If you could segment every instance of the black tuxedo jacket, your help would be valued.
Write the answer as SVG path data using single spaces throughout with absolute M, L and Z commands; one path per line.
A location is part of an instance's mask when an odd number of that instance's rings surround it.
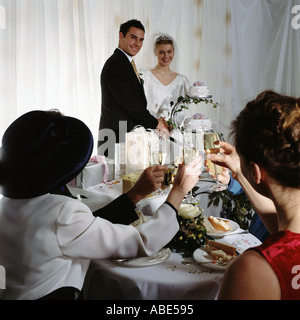
M 138 79 L 130 62 L 123 52 L 118 49 L 116 49 L 113 55 L 106 61 L 101 74 L 101 83 L 102 101 L 100 123 L 99 130 L 106 128 L 112 129 L 116 135 L 116 142 L 125 142 L 125 136 L 119 137 L 119 121 L 127 121 L 127 132 L 131 131 L 135 126 L 140 125 L 146 128 L 156 129 L 158 123 L 157 119 L 151 115 L 147 109 L 147 102 L 144 91 L 143 86 Z M 104 142 L 98 141 L 98 146 Z

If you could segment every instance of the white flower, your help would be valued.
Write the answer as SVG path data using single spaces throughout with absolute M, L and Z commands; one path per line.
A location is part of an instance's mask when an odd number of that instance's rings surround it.
M 178 211 L 179 216 L 180 216 L 185 219 L 190 219 L 198 217 L 202 212 L 198 206 L 195 206 L 191 204 L 181 204 Z

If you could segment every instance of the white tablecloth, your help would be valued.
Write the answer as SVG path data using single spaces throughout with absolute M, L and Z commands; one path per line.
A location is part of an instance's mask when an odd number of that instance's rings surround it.
M 223 272 L 212 270 L 200 265 L 194 261 L 192 257 L 188 258 L 183 258 L 179 253 L 172 253 L 168 259 L 160 264 L 146 267 L 134 267 L 124 266 L 117 262 L 112 260 L 93 260 L 88 271 L 84 287 L 84 294 L 86 299 L 121 299 L 136 300 L 140 299 L 145 300 L 180 300 L 193 299 L 208 300 L 215 299 L 218 293 L 219 287 L 223 277 Z M 122 183 L 117 181 L 110 181 L 89 188 L 83 189 L 69 187 L 72 194 L 76 196 L 84 196 L 88 198 L 81 200 L 89 206 L 92 212 L 106 205 L 122 193 Z M 259 245 L 260 241 L 251 234 L 239 233 L 225 237 L 221 239 L 243 249 Z M 151 216 L 156 210 L 165 200 L 167 195 L 155 196 L 141 200 L 138 204 L 140 210 L 146 215 Z M 208 193 L 199 194 L 200 205 L 204 210 L 205 215 L 220 216 L 221 208 L 221 203 L 217 206 L 208 206 L 209 200 Z M 212 183 L 206 181 L 200 180 L 197 185 L 199 188 L 198 192 L 205 192 Z M 182 264 L 188 261 L 190 264 Z M 241 228 L 238 232 L 242 232 Z
M 123 266 L 119 262 L 112 260 L 93 260 L 88 271 L 83 289 L 84 293 L 85 299 L 120 300 L 212 300 L 217 298 L 218 292 L 223 276 L 224 272 L 220 271 L 212 270 L 194 261 L 192 257 L 184 258 L 179 253 L 171 253 L 170 257 L 161 263 L 156 265 L 144 267 L 139 267 Z M 240 233 L 227 236 L 222 238 L 222 241 L 232 244 L 243 250 L 260 244 L 259 240 L 251 234 Z
M 68 186 L 71 192 L 75 196 L 84 196 L 88 199 L 82 199 L 82 202 L 89 206 L 92 211 L 94 211 L 108 204 L 114 199 L 122 194 L 122 181 L 108 181 L 110 182 L 103 183 L 84 189 L 76 188 Z M 166 199 L 167 195 L 166 194 L 161 196 L 154 196 L 141 200 L 138 204 L 139 209 L 146 215 L 152 216 L 157 209 Z M 199 199 L 201 208 L 204 209 L 204 214 L 207 215 L 220 216 L 221 208 L 221 203 L 217 206 L 212 205 L 208 208 L 209 200 L 209 190 L 208 193 L 202 193 L 197 196 L 197 199 Z M 209 187 L 213 184 L 205 180 L 203 181 L 200 180 L 197 184 L 198 189 L 197 192 L 203 192 L 207 191 Z

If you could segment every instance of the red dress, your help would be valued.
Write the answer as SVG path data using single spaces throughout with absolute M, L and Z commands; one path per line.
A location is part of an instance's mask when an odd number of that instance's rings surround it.
M 281 298 L 284 300 L 300 300 L 300 234 L 285 230 L 286 231 L 281 231 L 271 236 L 260 246 L 252 249 L 258 252 L 268 261 L 278 278 L 281 289 Z

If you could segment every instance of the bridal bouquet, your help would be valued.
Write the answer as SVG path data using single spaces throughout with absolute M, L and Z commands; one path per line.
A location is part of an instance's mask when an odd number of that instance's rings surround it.
M 167 246 L 174 251 L 181 253 L 185 257 L 191 256 L 196 249 L 204 245 L 206 241 L 207 235 L 207 231 L 203 223 L 203 217 L 202 215 L 203 209 L 195 205 L 189 204 L 181 204 L 181 205 L 178 211 L 178 220 L 180 225 L 180 229 L 174 237 Z

